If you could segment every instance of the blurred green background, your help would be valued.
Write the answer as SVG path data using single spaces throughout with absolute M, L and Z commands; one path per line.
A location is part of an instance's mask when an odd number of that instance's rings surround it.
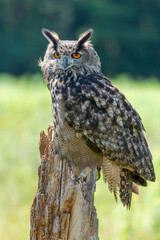
M 52 125 L 52 115 L 50 94 L 43 82 L 42 75 L 37 65 L 38 59 L 44 55 L 47 43 L 41 33 L 42 26 L 59 33 L 61 39 L 76 39 L 80 33 L 91 27 L 95 30 L 92 40 L 102 62 L 102 69 L 104 74 L 111 78 L 113 83 L 121 90 L 140 114 L 147 132 L 146 136 L 152 153 L 157 179 L 156 183 L 149 183 L 147 188 L 140 187 L 140 196 L 133 195 L 131 211 L 126 211 L 120 202 L 115 203 L 114 198 L 109 192 L 107 184 L 104 184 L 102 179 L 97 182 L 95 197 L 95 203 L 99 220 L 99 234 L 100 240 L 143 240 L 160 240 L 160 190 L 159 186 L 160 168 L 160 129 L 159 125 L 160 113 L 160 66 L 159 62 L 160 48 L 160 0 L 154 0 L 120 0 L 112 0 L 108 1 L 102 0 L 79 1 L 73 0 L 66 1 L 50 0 L 13 0 L 0 0 L 0 51 L 1 55 L 0 74 L 0 193 L 0 239 L 7 240 L 24 240 L 29 239 L 30 219 L 30 208 L 37 189 L 38 178 L 37 174 L 40 161 L 38 146 L 39 142 L 39 134 L 41 130 L 47 130 L 48 125 Z
M 88 1 L 84 0 L 60 0 L 22 0 L 0 0 L 0 51 L 3 57 L 0 66 L 0 71 L 6 72 L 10 72 L 17 75 L 26 72 L 34 73 L 39 71 L 38 66 L 35 64 L 38 58 L 44 54 L 46 44 L 46 40 L 42 37 L 41 32 L 42 27 L 55 31 L 59 34 L 61 39 L 77 39 L 78 35 L 89 28 L 93 28 L 95 32 L 92 39 L 101 59 L 104 73 L 108 75 L 115 75 L 119 73 L 128 72 L 135 76 L 160 76 L 160 65 L 159 61 L 160 49 L 160 1 L 158 0 L 93 0 Z

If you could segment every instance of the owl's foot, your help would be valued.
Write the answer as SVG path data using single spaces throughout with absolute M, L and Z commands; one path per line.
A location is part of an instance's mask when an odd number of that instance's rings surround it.
M 86 167 L 80 174 L 76 180 L 77 181 L 78 181 L 83 178 L 87 177 L 87 175 L 91 172 L 91 168 L 90 167 Z

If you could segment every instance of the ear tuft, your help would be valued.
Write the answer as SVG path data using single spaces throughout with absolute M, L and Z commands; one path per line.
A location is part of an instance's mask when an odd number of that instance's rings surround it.
M 54 32 L 51 32 L 50 30 L 43 28 L 42 31 L 42 33 L 49 42 L 53 43 L 55 49 L 57 49 L 59 38 L 58 34 Z
M 87 31 L 80 35 L 79 40 L 78 38 L 77 51 L 79 49 L 89 40 L 93 33 L 93 30 L 92 29 L 88 29 Z

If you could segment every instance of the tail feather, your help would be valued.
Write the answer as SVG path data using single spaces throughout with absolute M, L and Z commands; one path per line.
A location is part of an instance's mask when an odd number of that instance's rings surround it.
M 147 181 L 145 180 L 141 177 L 134 173 L 131 173 L 131 177 L 133 182 L 139 185 L 143 186 L 147 186 Z
M 104 179 L 105 182 L 108 182 L 108 186 L 111 193 L 112 191 L 114 194 L 115 199 L 117 202 L 117 193 L 120 186 L 120 168 L 113 163 L 109 160 L 107 159 L 103 159 L 102 168 Z
M 119 190 L 121 202 L 122 202 L 125 208 L 126 205 L 128 209 L 130 209 L 132 196 L 132 187 L 131 172 L 125 169 L 122 169 L 121 173 L 120 174 L 120 188 Z
M 116 165 L 111 161 L 106 158 L 104 158 L 102 162 L 102 169 L 105 183 L 106 182 L 108 182 L 108 185 L 110 192 L 113 192 L 116 202 L 117 200 L 117 196 L 119 191 L 119 196 L 122 203 L 125 208 L 126 206 L 129 210 L 131 206 L 132 195 L 132 192 L 136 193 L 134 194 L 139 194 L 139 190 L 137 185 L 136 184 L 143 186 L 147 186 L 147 182 L 141 177 L 127 169 L 121 168 Z

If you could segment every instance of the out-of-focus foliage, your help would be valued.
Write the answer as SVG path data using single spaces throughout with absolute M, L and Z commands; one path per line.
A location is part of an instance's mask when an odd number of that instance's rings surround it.
M 102 60 L 103 72 L 109 76 L 124 72 L 128 72 L 135 76 L 139 75 L 144 76 L 160 76 L 160 66 L 159 62 L 160 50 L 160 0 L 108 0 L 92 0 L 88 1 L 84 0 L 79 1 L 77 0 L 40 0 L 42 1 L 34 0 L 0 0 L 0 47 L 1 57 L 0 72 L 9 72 L 15 74 L 21 74 L 25 72 L 38 72 L 37 59 L 44 54 L 47 42 L 41 34 L 42 26 L 58 32 L 62 39 L 76 39 L 80 33 L 88 28 L 94 28 L 93 42 Z
M 42 129 L 46 131 L 47 126 L 52 123 L 52 115 L 50 94 L 47 88 L 44 84 L 41 75 L 37 74 L 31 76 L 27 75 L 16 78 L 6 74 L 0 74 L 0 88 L 1 92 L 0 103 L 0 147 L 0 235 L 0 239 L 7 240 L 15 239 L 16 240 L 24 240 L 29 239 L 30 209 L 38 184 L 38 167 L 40 164 L 40 158 L 38 148 L 39 134 Z M 140 114 L 146 129 L 147 139 L 153 156 L 153 160 L 157 179 L 155 183 L 149 183 L 147 188 L 140 187 L 140 196 L 133 194 L 132 206 L 130 211 L 125 210 L 119 200 L 116 204 L 113 194 L 109 192 L 107 184 L 103 183 L 103 178 L 96 182 L 95 203 L 99 220 L 99 236 L 100 240 L 124 240 L 128 239 L 135 240 L 160 240 L 160 189 L 159 184 L 160 174 L 159 170 L 160 166 L 160 149 L 159 145 L 160 139 L 159 128 L 160 110 L 159 106 L 160 98 L 160 84 L 156 79 L 151 81 L 141 81 L 135 82 L 126 75 L 122 75 L 117 77 L 115 84 L 121 89 L 128 99 Z

